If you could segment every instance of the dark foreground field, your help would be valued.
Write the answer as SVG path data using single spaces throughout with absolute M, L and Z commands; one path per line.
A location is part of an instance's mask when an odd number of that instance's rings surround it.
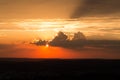
M 74 60 L 70 59 L 62 60 L 64 59 L 0 59 L 0 80 L 82 80 L 88 79 L 93 80 L 120 80 L 120 60 L 108 60 L 93 59 L 88 59 L 82 60 L 84 59 L 78 60 L 79 59 Z

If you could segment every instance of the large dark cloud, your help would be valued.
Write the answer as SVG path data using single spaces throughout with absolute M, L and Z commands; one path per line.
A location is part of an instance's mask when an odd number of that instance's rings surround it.
M 51 46 L 55 46 L 66 47 L 70 48 L 71 47 L 83 47 L 85 44 L 86 39 L 84 34 L 80 32 L 74 33 L 74 35 L 72 39 L 70 40 L 68 36 L 62 32 L 59 32 L 58 34 L 50 43 Z
M 110 14 L 116 13 L 120 13 L 120 0 L 83 0 L 82 4 L 81 5 L 81 1 L 79 5 L 74 11 L 70 17 L 73 18 L 78 18 L 84 16 L 89 16 L 87 15 L 92 16 L 100 15 L 104 16 Z

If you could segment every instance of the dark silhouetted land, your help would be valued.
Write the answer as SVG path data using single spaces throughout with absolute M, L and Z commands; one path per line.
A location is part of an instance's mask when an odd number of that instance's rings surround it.
M 0 61 L 0 80 L 74 80 L 87 79 L 104 80 L 104 79 L 111 80 L 119 80 L 120 78 L 120 60 L 116 60 L 100 59 L 9 59 L 1 58 Z

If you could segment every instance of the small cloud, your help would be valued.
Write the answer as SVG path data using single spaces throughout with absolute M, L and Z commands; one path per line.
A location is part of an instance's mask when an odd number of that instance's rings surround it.
M 109 31 L 107 32 L 116 31 L 120 31 L 120 28 L 106 28 L 102 29 L 99 30 L 103 31 Z

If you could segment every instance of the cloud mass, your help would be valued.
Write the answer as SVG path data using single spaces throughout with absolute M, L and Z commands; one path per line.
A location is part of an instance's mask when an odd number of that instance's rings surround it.
M 83 0 L 83 4 L 81 6 L 81 2 L 79 5 L 73 12 L 71 16 L 69 17 L 73 18 L 77 18 L 85 16 L 96 16 L 101 15 L 99 16 L 104 16 L 112 14 L 117 14 L 118 13 L 119 15 L 120 11 L 120 7 L 119 3 L 120 5 L 120 0 Z

